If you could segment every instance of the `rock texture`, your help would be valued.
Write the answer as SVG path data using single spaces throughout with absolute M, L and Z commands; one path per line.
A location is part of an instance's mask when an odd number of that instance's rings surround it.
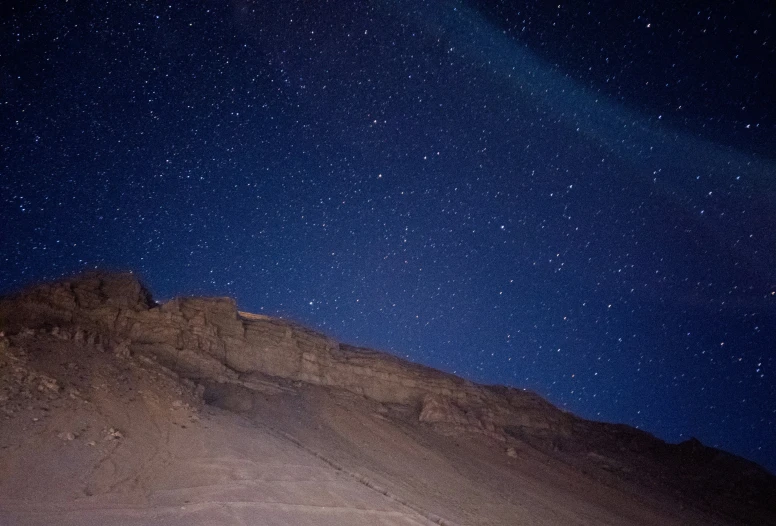
M 575 418 L 555 408 L 536 395 L 523 391 L 477 385 L 453 375 L 402 360 L 388 354 L 339 343 L 324 335 L 288 321 L 240 312 L 231 298 L 179 298 L 161 305 L 153 303 L 148 292 L 133 274 L 92 273 L 70 280 L 36 287 L 0 302 L 0 315 L 10 333 L 53 330 L 63 337 L 95 341 L 116 352 L 127 352 L 150 356 L 191 379 L 206 382 L 249 384 L 251 375 L 257 374 L 343 389 L 383 403 L 410 405 L 418 407 L 424 421 L 451 424 L 504 435 L 504 429 L 539 436 L 566 436 L 571 432 Z
M 384 408 L 394 407 L 443 436 L 479 435 L 502 444 L 505 456 L 518 459 L 526 447 L 541 451 L 607 485 L 639 485 L 679 496 L 694 506 L 716 510 L 723 518 L 776 521 L 776 479 L 756 464 L 693 440 L 677 445 L 668 444 L 648 434 L 626 426 L 587 421 L 559 410 L 534 393 L 500 386 L 484 386 L 377 351 L 346 345 L 292 322 L 238 311 L 232 298 L 178 298 L 158 306 L 134 274 L 94 272 L 51 284 L 39 285 L 0 300 L 0 352 L 8 348 L 10 338 L 20 341 L 40 335 L 64 341 L 82 342 L 118 357 L 132 356 L 152 361 L 192 384 L 208 400 L 218 400 L 231 410 L 246 411 L 252 408 L 251 393 L 277 393 L 299 384 L 329 388 L 363 397 Z M 25 389 L 41 397 L 59 390 L 55 380 L 43 376 L 25 375 L 23 366 L 5 364 L 19 371 L 13 396 Z M 71 441 L 74 433 L 65 430 L 62 441 Z

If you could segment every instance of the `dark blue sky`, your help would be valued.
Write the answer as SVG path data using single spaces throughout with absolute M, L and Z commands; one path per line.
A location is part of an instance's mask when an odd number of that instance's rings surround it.
M 774 6 L 769 2 L 728 3 L 714 8 L 690 2 L 608 2 L 549 5 L 545 2 L 243 2 L 226 3 L 23 3 L 3 6 L 0 39 L 0 222 L 0 291 L 94 266 L 138 270 L 159 300 L 182 294 L 233 295 L 244 310 L 287 316 L 351 342 L 375 347 L 479 381 L 530 388 L 583 417 L 632 424 L 673 442 L 695 437 L 776 468 L 776 154 Z

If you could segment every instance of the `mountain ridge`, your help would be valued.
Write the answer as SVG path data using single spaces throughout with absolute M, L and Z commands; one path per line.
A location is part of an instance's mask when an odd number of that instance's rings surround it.
M 134 356 L 155 362 L 196 387 L 195 392 L 206 402 L 240 413 L 255 409 L 255 396 L 290 391 L 302 385 L 344 391 L 388 408 L 395 407 L 444 437 L 480 435 L 501 446 L 508 457 L 519 456 L 526 446 L 565 464 L 606 485 L 644 487 L 675 494 L 690 505 L 738 520 L 751 516 L 775 518 L 776 479 L 758 464 L 692 440 L 670 445 L 644 431 L 625 425 L 589 421 L 557 408 L 533 392 L 503 386 L 483 385 L 379 351 L 343 344 L 319 332 L 290 321 L 240 311 L 232 298 L 182 297 L 158 305 L 135 274 L 96 271 L 30 287 L 0 299 L 0 327 L 9 343 L 42 335 L 93 345 L 116 356 Z

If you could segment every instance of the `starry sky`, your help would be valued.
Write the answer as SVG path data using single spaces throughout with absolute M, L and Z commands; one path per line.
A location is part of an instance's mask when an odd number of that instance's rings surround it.
M 235 296 L 242 310 L 289 317 L 351 343 L 371 346 L 478 381 L 531 389 L 582 417 L 631 424 L 673 442 L 693 437 L 760 462 L 776 473 L 776 348 L 776 29 L 773 3 L 761 0 L 710 3 L 666 0 L 637 2 L 357 1 L 238 1 L 226 2 L 3 2 L 0 41 L 0 292 L 93 267 L 137 270 L 159 301 L 183 294 Z

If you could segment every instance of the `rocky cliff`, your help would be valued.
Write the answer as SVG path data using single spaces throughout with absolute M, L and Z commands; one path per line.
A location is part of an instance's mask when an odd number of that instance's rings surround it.
M 42 333 L 63 339 L 87 342 L 114 354 L 143 356 L 200 385 L 205 397 L 223 397 L 224 393 L 257 392 L 281 389 L 283 385 L 301 383 L 343 390 L 382 404 L 403 406 L 421 423 L 443 434 L 477 433 L 502 442 L 509 455 L 527 445 L 542 450 L 608 484 L 632 483 L 647 484 L 679 493 L 692 500 L 735 516 L 742 505 L 758 508 L 767 516 L 775 516 L 776 480 L 758 465 L 693 441 L 673 446 L 631 427 L 586 421 L 556 408 L 534 393 L 505 387 L 478 385 L 458 377 L 405 361 L 386 353 L 342 344 L 320 333 L 288 321 L 238 311 L 234 300 L 227 298 L 180 298 L 158 305 L 133 273 L 91 273 L 58 282 L 36 286 L 0 300 L 0 330 L 18 339 Z
M 524 432 L 533 435 L 568 436 L 576 418 L 555 408 L 534 394 L 518 390 L 477 385 L 464 379 L 369 349 L 342 344 L 322 334 L 288 321 L 238 311 L 235 302 L 229 298 L 179 298 L 157 306 L 134 274 L 91 273 L 73 279 L 35 287 L 2 301 L 0 311 L 8 333 L 28 331 L 54 331 L 62 337 L 98 342 L 108 350 L 147 355 L 188 378 L 205 384 L 232 383 L 251 388 L 260 375 L 344 389 L 379 402 L 416 406 L 422 421 L 460 426 L 506 438 L 506 433 Z

